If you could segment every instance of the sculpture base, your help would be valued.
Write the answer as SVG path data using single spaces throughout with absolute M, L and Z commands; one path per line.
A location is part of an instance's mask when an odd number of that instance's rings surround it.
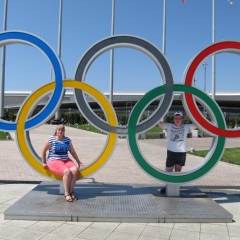
M 187 222 L 194 222 L 198 223 L 202 222 L 223 223 L 232 222 L 233 215 L 230 213 L 196 187 L 181 187 L 180 197 L 167 197 L 159 193 L 160 187 L 156 186 L 139 184 L 115 184 L 93 183 L 82 183 L 79 181 L 76 186 L 75 191 L 79 198 L 76 202 L 70 203 L 66 201 L 64 195 L 59 195 L 59 182 L 47 181 L 40 184 L 7 209 L 4 213 L 5 220 L 34 220 L 75 221 L 84 222 L 88 221 L 115 222 L 140 222 L 155 223 L 160 222 L 164 223 Z

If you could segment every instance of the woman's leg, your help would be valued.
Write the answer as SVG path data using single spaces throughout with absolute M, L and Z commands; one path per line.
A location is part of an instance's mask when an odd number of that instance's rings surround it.
M 73 167 L 72 167 L 68 170 L 70 170 L 72 175 L 70 187 L 70 193 L 73 193 L 74 191 L 74 189 L 78 175 L 78 171 L 79 171 L 77 167 L 75 166 Z
M 50 170 L 56 174 L 62 176 L 63 183 L 65 194 L 66 200 L 68 201 L 72 201 L 71 192 L 72 194 L 73 190 L 75 183 L 74 184 L 71 182 L 76 182 L 77 177 L 78 173 L 78 169 L 76 167 L 76 166 L 71 160 L 65 161 L 57 160 L 53 160 L 55 161 L 51 161 L 48 165 Z M 74 168 L 76 168 L 77 169 L 76 173 L 75 172 Z
M 72 174 L 73 173 L 69 170 L 71 169 L 65 169 L 63 172 L 63 183 L 65 192 L 65 196 L 70 195 L 71 191 Z
M 74 190 L 74 189 L 78 175 L 79 170 L 78 168 L 75 164 L 70 158 L 66 163 L 65 166 L 68 168 L 72 175 L 70 176 L 72 176 L 70 186 L 70 193 L 75 191 Z

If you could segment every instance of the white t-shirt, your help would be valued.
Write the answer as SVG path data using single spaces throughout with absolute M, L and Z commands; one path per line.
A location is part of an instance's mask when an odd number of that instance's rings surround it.
M 186 143 L 187 134 L 192 130 L 194 125 L 192 124 L 183 124 L 179 127 L 172 123 L 165 123 L 164 121 L 164 128 L 167 132 L 167 150 L 169 150 L 173 152 L 187 152 L 187 148 Z

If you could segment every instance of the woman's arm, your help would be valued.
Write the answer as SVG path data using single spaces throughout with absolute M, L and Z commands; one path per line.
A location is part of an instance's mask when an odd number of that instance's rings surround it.
M 50 143 L 47 141 L 44 145 L 42 151 L 42 164 L 44 169 L 48 169 L 48 167 L 46 161 L 46 152 L 48 151 L 50 147 Z
M 80 160 L 74 148 L 72 143 L 70 143 L 70 150 L 69 151 L 74 158 L 77 162 L 79 166 L 80 167 L 85 165 L 80 161 Z

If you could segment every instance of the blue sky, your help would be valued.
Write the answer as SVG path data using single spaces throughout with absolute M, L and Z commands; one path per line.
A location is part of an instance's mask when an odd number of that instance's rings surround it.
M 166 56 L 174 75 L 174 80 L 178 83 L 183 82 L 183 74 L 190 60 L 198 53 L 212 43 L 212 0 L 186 0 L 185 4 L 180 0 L 167 0 L 166 52 Z M 67 78 L 73 79 L 79 61 L 86 51 L 95 43 L 111 35 L 112 0 L 63 0 L 62 27 L 62 39 L 61 58 Z M 59 0 L 8 0 L 8 15 L 7 30 L 22 30 L 38 36 L 44 40 L 57 52 L 58 48 Z M 163 0 L 115 0 L 115 35 L 121 34 L 134 35 L 149 41 L 162 51 L 163 10 Z M 39 50 L 29 46 L 20 44 L 7 45 L 6 52 L 6 73 L 5 90 L 33 91 L 51 80 L 51 67 L 46 57 Z M 133 49 L 125 48 L 115 49 L 114 74 L 114 92 L 146 92 L 161 84 L 161 75 L 151 59 L 143 53 Z M 226 0 L 216 0 L 216 41 L 229 40 L 240 41 L 240 0 L 232 0 L 233 6 Z M 216 92 L 240 92 L 239 84 L 240 76 L 240 56 L 232 53 L 221 53 L 216 56 Z M 110 64 L 110 52 L 108 51 L 99 56 L 91 65 L 85 80 L 103 92 L 109 92 Z M 196 87 L 203 89 L 204 85 L 204 68 L 201 64 L 196 72 Z M 211 81 L 212 75 L 211 56 L 204 60 L 209 64 L 206 69 L 207 84 L 206 91 L 211 91 Z M 4 0 L 0 0 L 0 26 L 3 26 Z

